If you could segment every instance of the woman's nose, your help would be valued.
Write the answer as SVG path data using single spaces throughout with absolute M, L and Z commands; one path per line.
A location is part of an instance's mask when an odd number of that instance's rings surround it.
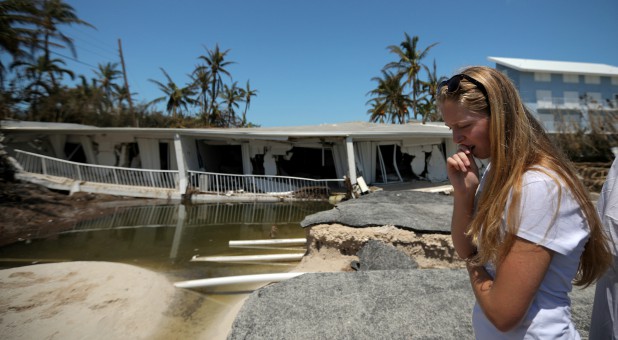
M 464 136 L 461 134 L 454 131 L 453 134 L 453 139 L 454 143 L 459 144 L 464 141 Z

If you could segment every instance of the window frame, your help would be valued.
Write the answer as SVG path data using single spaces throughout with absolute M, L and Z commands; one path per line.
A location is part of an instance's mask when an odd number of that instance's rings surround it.
M 579 78 L 579 74 L 578 74 L 567 73 L 563 74 L 563 82 L 566 83 L 578 84 L 580 82 Z
M 534 80 L 537 82 L 551 82 L 551 73 L 547 72 L 534 72 Z
M 601 77 L 598 75 L 585 75 L 584 78 L 585 85 L 586 84 L 598 85 L 601 84 Z

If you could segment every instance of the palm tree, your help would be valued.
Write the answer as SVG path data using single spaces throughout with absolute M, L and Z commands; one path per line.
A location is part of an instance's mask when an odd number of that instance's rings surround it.
M 105 112 L 104 107 L 105 101 L 106 99 L 102 89 L 98 84 L 97 79 L 92 78 L 89 83 L 85 76 L 80 75 L 81 83 L 77 85 L 75 89 L 76 94 L 75 103 L 76 110 L 93 116 L 97 116 Z
M 207 124 L 212 126 L 223 127 L 225 126 L 225 122 L 223 117 L 223 113 L 221 111 L 219 107 L 219 103 L 215 101 L 213 106 L 212 106 L 208 121 L 206 121 Z
M 202 59 L 207 65 L 205 66 L 210 73 L 211 77 L 211 86 L 210 88 L 211 92 L 210 96 L 211 100 L 209 111 L 213 110 L 215 101 L 219 94 L 219 90 L 222 85 L 222 81 L 221 74 L 225 74 L 230 76 L 230 73 L 224 68 L 233 63 L 229 61 L 225 61 L 225 57 L 230 50 L 229 49 L 225 51 L 221 52 L 217 43 L 215 50 L 210 50 L 206 49 L 208 55 L 199 56 L 199 59 Z
M 171 113 L 173 118 L 177 118 L 179 108 L 183 106 L 186 111 L 188 104 L 193 104 L 196 102 L 191 97 L 195 95 L 194 89 L 191 85 L 183 87 L 178 87 L 165 70 L 162 67 L 161 69 L 167 80 L 167 85 L 156 80 L 150 79 L 149 80 L 158 86 L 161 91 L 165 93 L 165 95 L 155 99 L 148 104 L 158 103 L 163 101 L 167 101 L 166 106 L 166 110 L 169 114 Z
M 252 95 L 253 96 L 257 96 L 258 91 L 255 89 L 251 89 L 250 86 L 249 79 L 246 84 L 246 88 L 241 90 L 242 96 L 243 94 L 245 104 L 245 108 L 243 113 L 241 126 L 245 127 L 246 123 L 246 114 L 248 109 L 250 105 Z
M 39 103 L 42 97 L 51 95 L 59 89 L 58 84 L 52 81 L 52 77 L 58 76 L 61 80 L 65 74 L 74 79 L 74 74 L 71 70 L 61 67 L 66 63 L 60 59 L 52 59 L 46 60 L 43 55 L 32 62 L 28 61 L 15 61 L 11 66 L 12 69 L 19 69 L 24 72 L 25 78 L 31 81 L 23 88 L 25 99 L 31 103 L 29 114 L 29 120 L 39 120 Z
M 220 94 L 221 100 L 222 98 L 224 103 L 227 107 L 226 110 L 228 115 L 227 120 L 226 126 L 236 126 L 236 117 L 234 107 L 238 108 L 239 106 L 238 102 L 243 101 L 242 89 L 237 87 L 237 82 L 233 82 L 231 86 L 229 86 L 226 84 L 223 85 L 223 90 Z
M 51 76 L 57 76 L 62 80 L 64 73 L 74 79 L 74 74 L 71 70 L 63 68 L 61 65 L 65 65 L 64 61 L 60 59 L 45 59 L 44 56 L 40 56 L 34 61 L 16 61 L 11 66 L 12 69 L 20 69 L 23 71 L 26 78 L 32 81 L 26 88 L 33 88 L 33 85 L 39 86 L 39 85 L 47 89 L 48 94 L 55 88 L 57 88 L 57 84 L 51 80 Z M 46 80 L 45 75 L 48 75 L 50 78 Z
M 438 44 L 436 43 L 432 44 L 422 50 L 417 50 L 418 36 L 410 38 L 408 34 L 404 33 L 405 37 L 404 41 L 400 43 L 400 46 L 392 45 L 388 47 L 391 53 L 396 54 L 399 58 L 399 62 L 392 62 L 386 65 L 385 69 L 395 68 L 406 76 L 406 84 L 412 87 L 412 108 L 414 113 L 414 117 L 416 120 L 418 111 L 416 106 L 419 101 L 419 95 L 421 91 L 418 76 L 422 66 L 421 62 L 426 56 L 431 48 Z
M 413 103 L 409 96 L 404 93 L 404 85 L 402 82 L 403 74 L 399 73 L 395 74 L 389 71 L 382 70 L 382 78 L 378 77 L 371 78 L 373 82 L 377 80 L 378 84 L 377 88 L 367 93 L 376 96 L 366 103 L 373 102 L 377 104 L 373 107 L 379 107 L 379 111 L 376 111 L 376 115 L 385 115 L 389 117 L 391 122 L 394 123 L 404 124 L 409 116 L 408 110 L 407 108 Z
M 44 57 L 46 61 L 50 59 L 51 47 L 64 48 L 68 47 L 75 58 L 76 53 L 72 39 L 60 32 L 58 28 L 59 25 L 69 25 L 76 24 L 89 26 L 95 28 L 92 25 L 78 18 L 73 7 L 69 5 L 61 0 L 43 0 L 38 3 L 38 14 L 40 18 L 38 32 L 37 36 L 42 36 L 42 46 L 36 46 L 43 49 Z M 49 73 L 52 84 L 56 85 L 56 81 L 52 73 Z
M 384 107 L 384 103 L 378 100 L 374 99 L 373 99 L 371 100 L 370 100 L 372 107 L 366 112 L 371 115 L 370 116 L 369 121 L 375 123 L 385 123 L 385 119 L 386 117 Z
M 121 72 L 117 68 L 119 63 L 113 63 L 109 62 L 105 64 L 98 64 L 98 70 L 95 70 L 95 74 L 97 75 L 99 83 L 104 92 L 109 98 L 111 100 L 113 96 L 114 92 L 118 90 L 119 86 L 113 82 L 121 76 Z
M 422 116 L 422 123 L 424 124 L 428 121 L 437 121 L 442 120 L 440 116 L 437 112 L 437 108 L 435 103 L 435 99 L 437 95 L 438 87 L 441 81 L 447 78 L 443 76 L 438 79 L 437 73 L 437 69 L 435 60 L 434 58 L 433 64 L 433 68 L 431 71 L 425 64 L 423 66 L 427 74 L 427 80 L 421 82 L 425 91 L 429 95 L 425 99 L 426 102 L 423 104 L 424 110 L 421 112 Z
M 127 87 L 123 85 L 124 86 L 117 86 L 116 89 L 116 98 L 118 102 L 118 109 L 119 113 L 122 110 L 124 101 L 129 102 L 129 98 L 133 97 L 138 94 L 134 92 L 129 92 L 128 88 Z
M 207 120 L 208 113 L 207 112 L 209 92 L 211 80 L 211 74 L 205 67 L 198 65 L 193 72 L 191 76 L 193 80 L 193 86 L 198 90 L 197 97 L 197 101 L 199 102 L 201 109 L 201 115 Z
M 34 44 L 33 35 L 33 30 L 27 26 L 38 23 L 36 15 L 36 8 L 33 2 L 18 0 L 5 0 L 0 2 L 0 52 L 6 52 L 10 55 L 12 59 L 11 63 L 21 60 L 30 54 L 26 51 L 31 49 Z M 0 89 L 3 89 L 4 83 L 4 75 L 7 69 L 0 58 Z

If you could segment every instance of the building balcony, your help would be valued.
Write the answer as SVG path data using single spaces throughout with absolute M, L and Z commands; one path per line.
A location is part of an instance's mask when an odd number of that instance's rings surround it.
M 549 98 L 539 98 L 537 101 L 537 109 L 566 109 L 571 110 L 576 109 L 580 109 L 582 105 L 579 100 L 573 100 L 568 98 L 560 97 L 553 97 Z
M 539 98 L 535 103 L 537 109 L 569 110 L 618 110 L 618 99 L 609 100 L 611 99 L 599 100 L 589 99 L 585 101 L 575 99 L 560 97 L 545 98 Z

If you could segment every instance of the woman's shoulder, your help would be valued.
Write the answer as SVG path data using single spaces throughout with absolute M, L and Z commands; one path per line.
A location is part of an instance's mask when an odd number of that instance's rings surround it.
M 552 200 L 551 198 L 556 199 L 559 197 L 573 203 L 573 205 L 579 206 L 573 193 L 573 189 L 566 184 L 564 178 L 555 170 L 540 166 L 536 166 L 526 171 L 522 177 L 521 186 L 522 194 L 527 196 L 532 195 L 541 195 L 545 199 Z
M 557 172 L 549 168 L 537 165 L 528 170 L 523 174 L 522 181 L 522 187 L 532 185 L 536 185 L 543 184 L 548 185 L 554 187 L 558 186 L 562 187 L 564 186 L 560 177 Z

